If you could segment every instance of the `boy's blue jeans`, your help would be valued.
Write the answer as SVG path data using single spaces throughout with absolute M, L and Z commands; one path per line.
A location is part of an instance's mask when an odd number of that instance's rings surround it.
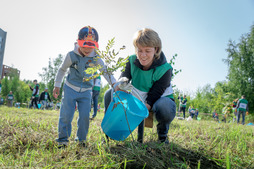
M 93 108 L 94 114 L 93 112 L 92 118 L 96 117 L 98 109 L 98 99 L 100 91 L 94 90 L 93 91 L 92 96 L 93 104 Z
M 242 113 L 242 123 L 244 126 L 245 122 L 245 116 L 246 112 L 244 111 L 238 111 L 237 114 L 237 123 L 241 122 L 240 121 L 240 116 Z
M 169 126 L 176 114 L 176 106 L 174 101 L 167 97 L 161 97 L 155 102 L 152 108 L 153 111 L 155 115 L 157 122 L 158 120 L 157 129 L 158 137 L 159 139 L 163 139 L 167 138 L 168 130 L 169 130 Z M 111 90 L 113 89 L 110 89 L 105 92 L 104 98 L 105 114 L 106 112 L 111 100 Z
M 58 142 L 69 142 L 68 138 L 70 137 L 72 128 L 71 122 L 72 122 L 74 116 L 76 103 L 77 103 L 77 107 L 79 112 L 79 117 L 77 123 L 78 128 L 77 133 L 76 141 L 85 141 L 88 132 L 89 126 L 89 116 L 91 104 L 91 90 L 88 90 L 84 92 L 77 92 L 69 87 L 65 84 L 63 90 L 64 88 L 64 96 L 62 100 L 62 104 L 60 110 L 59 122 L 58 127 L 58 139 L 55 140 Z

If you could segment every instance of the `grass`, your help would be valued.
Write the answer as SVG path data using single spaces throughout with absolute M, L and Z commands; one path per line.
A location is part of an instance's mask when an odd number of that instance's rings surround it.
M 170 144 L 166 145 L 157 142 L 156 125 L 151 129 L 145 128 L 144 143 L 140 144 L 129 137 L 124 141 L 119 142 L 111 140 L 106 145 L 100 142 L 105 138 L 100 126 L 103 117 L 103 113 L 99 113 L 97 117 L 90 123 L 90 128 L 87 137 L 87 148 L 80 148 L 74 141 L 77 128 L 77 112 L 72 124 L 73 128 L 70 140 L 70 144 L 66 149 L 58 150 L 55 140 L 57 137 L 57 130 L 59 111 L 34 110 L 23 108 L 10 108 L 2 106 L 0 109 L 0 168 L 128 168 L 132 169 L 139 168 L 157 169 L 168 168 L 198 168 L 202 169 L 213 168 L 254 168 L 254 127 L 250 126 L 238 125 L 234 123 L 218 123 L 208 118 L 205 120 L 188 122 L 176 119 L 170 124 L 169 137 Z M 138 138 L 136 129 L 133 133 L 134 139 Z

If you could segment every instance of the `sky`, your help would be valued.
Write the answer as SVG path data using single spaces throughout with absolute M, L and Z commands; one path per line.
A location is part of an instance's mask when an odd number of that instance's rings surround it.
M 250 32 L 250 28 L 254 23 L 254 0 L 161 0 L 70 0 L 45 0 L 41 1 L 31 0 L 0 0 L 0 28 L 7 32 L 6 46 L 4 54 L 3 64 L 14 67 L 21 71 L 20 78 L 28 80 L 36 79 L 41 80 L 38 74 L 43 72 L 42 68 L 48 66 L 48 60 L 56 58 L 60 54 L 65 55 L 74 48 L 74 44 L 77 38 L 78 31 L 83 27 L 89 25 L 95 28 L 99 34 L 99 40 L 100 50 L 104 50 L 106 45 L 109 40 L 115 37 L 115 43 L 114 48 L 118 49 L 124 45 L 127 47 L 118 56 L 123 57 L 134 54 L 135 50 L 132 43 L 133 36 L 135 32 L 143 28 L 150 28 L 156 31 L 159 35 L 162 41 L 162 49 L 168 61 L 176 54 L 178 55 L 172 68 L 179 70 L 180 68 L 182 72 L 175 76 L 172 83 L 178 89 L 184 93 L 191 93 L 208 84 L 214 87 L 217 81 L 225 81 L 228 71 L 228 66 L 222 61 L 228 57 L 226 51 L 229 40 L 232 40 L 238 43 L 241 36 Z M 121 72 L 117 72 L 113 75 L 118 79 Z M 102 84 L 106 84 L 105 79 Z

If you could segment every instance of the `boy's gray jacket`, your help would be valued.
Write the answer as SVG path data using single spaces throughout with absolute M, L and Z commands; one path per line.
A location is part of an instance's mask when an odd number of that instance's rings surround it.
M 89 74 L 86 74 L 85 70 L 89 67 L 91 67 L 94 65 L 101 64 L 102 68 L 98 70 L 105 72 L 106 72 L 106 67 L 102 59 L 97 57 L 97 55 L 95 51 L 94 51 L 88 56 L 83 57 L 78 51 L 78 47 L 77 43 L 75 43 L 75 47 L 73 51 L 69 52 L 66 56 L 64 61 L 60 67 L 57 73 L 55 81 L 55 87 L 60 87 L 62 81 L 65 74 L 69 67 L 69 69 L 68 74 L 66 78 L 65 84 L 70 87 L 74 90 L 78 92 L 83 92 L 87 90 L 91 90 L 93 85 L 93 80 L 83 82 L 83 78 L 93 76 Z M 109 84 L 113 84 L 116 80 L 115 79 L 112 75 L 108 76 L 109 75 L 103 75 L 106 80 L 107 80 Z

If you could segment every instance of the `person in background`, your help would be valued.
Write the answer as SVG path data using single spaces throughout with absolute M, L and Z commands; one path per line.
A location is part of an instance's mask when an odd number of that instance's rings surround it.
M 101 82 L 101 78 L 102 77 L 98 76 L 94 79 L 94 85 L 92 91 L 92 96 L 93 114 L 91 119 L 94 119 L 96 117 L 98 109 L 98 99 L 100 92 Z
M 35 86 L 35 87 L 32 88 L 30 84 L 29 83 L 30 90 L 32 90 L 31 104 L 29 108 L 34 107 L 34 104 L 36 108 L 39 109 L 38 105 L 39 95 L 39 83 L 38 85 L 36 78 L 33 82 Z
M 217 112 L 215 112 L 215 120 L 218 121 L 219 121 L 219 116 Z
M 237 99 L 233 100 L 232 106 L 233 108 L 232 107 L 233 115 L 233 122 L 235 122 L 237 118 L 237 108 L 236 110 L 237 103 L 239 99 L 238 97 Z
M 195 117 L 197 121 L 198 113 L 199 115 L 198 107 L 195 112 Z
M 0 79 L 0 93 L 1 95 L 2 84 Z
M 169 144 L 168 137 L 169 126 L 176 114 L 176 105 L 174 101 L 173 92 L 171 81 L 173 69 L 171 65 L 167 62 L 166 57 L 162 51 L 162 47 L 161 40 L 157 32 L 151 29 L 145 28 L 140 30 L 135 34 L 133 42 L 135 49 L 135 54 L 129 57 L 129 60 L 126 64 L 125 70 L 121 74 L 120 78 L 124 77 L 128 79 L 139 94 L 142 98 L 148 111 L 153 111 L 157 121 L 158 121 L 157 128 L 158 140 L 159 142 Z M 105 113 L 111 101 L 111 93 L 112 89 L 109 89 L 105 94 L 104 99 Z M 117 85 L 114 90 L 121 90 Z
M 15 107 L 20 108 L 20 102 L 16 102 L 15 105 Z
M 86 145 L 86 137 L 88 132 L 89 126 L 89 116 L 91 105 L 92 90 L 93 84 L 93 80 L 85 80 L 92 76 L 91 74 L 87 74 L 85 70 L 90 67 L 97 66 L 101 66 L 100 72 L 105 72 L 104 77 L 108 82 L 111 86 L 116 80 L 112 75 L 108 76 L 107 70 L 102 59 L 98 56 L 95 50 L 99 48 L 98 43 L 99 37 L 97 32 L 95 28 L 88 26 L 85 27 L 81 28 L 78 34 L 78 39 L 76 44 L 75 42 L 74 50 L 70 51 L 66 56 L 56 75 L 53 93 L 53 97 L 57 98 L 59 94 L 62 81 L 66 72 L 69 69 L 65 82 L 63 89 L 64 93 L 61 103 L 59 119 L 58 128 L 58 137 L 56 140 L 58 143 L 58 148 L 65 148 L 69 142 L 69 138 L 71 134 L 72 126 L 72 121 L 74 116 L 76 103 L 78 109 L 79 115 L 77 123 L 78 127 L 75 141 L 77 141 L 79 145 L 85 147 Z
M 50 96 L 48 92 L 48 88 L 44 88 L 46 89 L 40 94 L 39 102 L 43 103 L 42 104 L 42 106 L 45 110 L 46 107 L 46 110 L 49 106 L 49 102 L 51 102 L 51 100 Z
M 99 102 L 97 109 L 99 113 L 101 111 L 101 107 Z
M 3 105 L 4 103 L 4 96 L 3 98 L 0 94 L 0 105 Z
M 214 120 L 219 121 L 219 117 L 218 114 L 214 108 L 214 111 L 212 115 L 214 119 Z
M 7 96 L 7 105 L 8 107 L 12 107 L 13 105 L 14 96 L 11 90 Z
M 196 111 L 193 105 L 190 112 L 191 119 L 192 117 L 192 120 L 195 114 L 195 110 Z
M 245 123 L 245 119 L 246 111 L 248 111 L 248 101 L 246 100 L 244 95 L 242 95 L 241 99 L 238 100 L 236 108 L 237 108 L 237 123 L 241 122 L 240 121 L 240 117 L 242 114 L 242 122 L 243 126 Z
M 187 99 L 185 94 L 184 97 L 180 97 L 179 95 L 178 99 L 180 100 L 180 112 L 183 111 L 183 118 L 185 118 L 186 105 L 188 100 Z
M 188 109 L 189 115 L 190 117 L 192 113 L 191 114 L 192 110 L 192 107 L 190 105 Z
M 59 110 L 61 105 L 62 104 L 58 101 L 57 100 L 55 107 L 56 110 Z

